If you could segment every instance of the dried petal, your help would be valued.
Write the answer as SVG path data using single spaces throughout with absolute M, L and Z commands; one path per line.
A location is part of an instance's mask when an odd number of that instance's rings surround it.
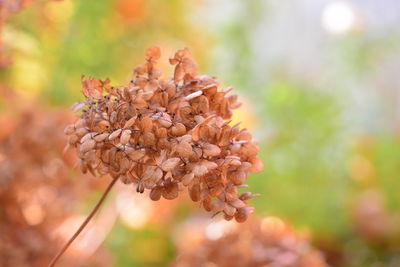
M 94 147 L 96 143 L 94 140 L 90 139 L 88 140 L 82 144 L 81 143 L 80 149 L 80 153 L 84 153 L 94 148 Z
M 131 137 L 131 130 L 124 130 L 121 135 L 120 142 L 121 144 L 126 145 L 129 141 Z
M 205 155 L 210 157 L 217 156 L 221 153 L 221 149 L 216 145 L 212 144 L 207 144 L 203 145 L 203 152 Z
M 179 164 L 180 160 L 179 158 L 171 158 L 167 160 L 162 163 L 161 168 L 165 171 L 167 172 L 172 170 L 173 169 Z
M 162 194 L 163 188 L 159 186 L 157 186 L 153 188 L 150 193 L 150 199 L 154 201 L 156 201 L 160 200 Z
M 114 132 L 110 134 L 108 139 L 111 141 L 112 140 L 116 139 L 121 134 L 122 130 L 123 129 L 118 129 L 114 131 Z
M 190 157 L 193 152 L 192 147 L 188 142 L 182 142 L 177 146 L 176 150 L 180 157 L 186 158 Z

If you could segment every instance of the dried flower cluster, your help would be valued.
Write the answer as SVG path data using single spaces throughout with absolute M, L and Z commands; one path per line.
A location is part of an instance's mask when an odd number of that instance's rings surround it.
M 97 181 L 84 178 L 83 175 L 71 175 L 71 168 L 77 159 L 74 153 L 62 154 L 66 139 L 61 127 L 72 120 L 71 114 L 63 112 L 49 112 L 39 111 L 37 105 L 20 112 L 13 107 L 13 114 L 3 113 L 0 119 L 1 126 L 0 131 L 0 266 L 46 266 L 57 251 L 59 242 L 64 242 L 64 236 L 58 234 L 56 230 L 68 219 L 76 215 L 76 208 L 81 199 L 96 188 L 101 188 L 105 186 Z M 106 266 L 109 261 L 101 249 L 95 256 L 90 258 L 89 263 L 98 266 Z M 82 260 L 81 255 L 70 254 L 61 266 L 76 266 L 78 262 Z
M 187 230 L 182 231 L 185 227 L 181 228 L 179 234 L 179 238 L 176 245 L 178 256 L 172 264 L 173 267 L 182 267 L 187 266 L 198 267 L 207 266 L 230 267 L 241 267 L 246 266 L 259 267 L 263 266 L 296 267 L 323 267 L 327 266 L 323 256 L 320 252 L 312 247 L 307 239 L 295 233 L 290 226 L 278 218 L 274 217 L 267 217 L 262 220 L 258 220 L 252 219 L 240 226 L 221 221 L 212 223 L 203 228 L 198 225 L 188 225 Z
M 187 187 L 192 201 L 200 201 L 206 211 L 223 212 L 227 221 L 233 218 L 242 223 L 253 210 L 245 202 L 256 195 L 249 192 L 238 195 L 237 187 L 242 187 L 250 172 L 259 172 L 262 168 L 262 163 L 257 157 L 258 149 L 249 130 L 239 128 L 238 124 L 231 126 L 229 120 L 232 114 L 232 109 L 239 107 L 236 95 L 227 95 L 231 88 L 222 91 L 218 90 L 219 85 L 215 78 L 196 74 L 196 64 L 188 55 L 188 49 L 179 50 L 170 61 L 174 67 L 174 76 L 171 80 L 161 79 L 161 71 L 154 67 L 160 56 L 160 48 L 152 47 L 147 50 L 145 65 L 137 67 L 134 71 L 134 78 L 126 87 L 110 87 L 110 80 L 82 79 L 83 90 L 86 100 L 75 105 L 76 110 L 83 109 L 80 119 L 67 127 L 65 131 L 69 136 L 69 145 L 77 148 L 81 160 L 80 165 L 83 172 L 89 171 L 94 175 L 102 175 L 109 174 L 126 184 L 135 183 L 138 192 L 142 192 L 146 189 L 151 190 L 150 198 L 155 201 L 161 198 L 172 199 L 177 198 L 179 192 Z

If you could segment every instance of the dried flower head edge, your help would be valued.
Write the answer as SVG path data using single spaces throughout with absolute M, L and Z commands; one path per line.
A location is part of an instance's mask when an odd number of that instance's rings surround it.
M 137 192 L 142 193 L 146 190 L 150 190 L 150 198 L 155 201 L 161 198 L 170 199 L 178 198 L 179 192 L 187 189 L 192 200 L 201 203 L 204 209 L 215 214 L 223 213 L 226 220 L 234 219 L 238 222 L 244 222 L 255 209 L 247 205 L 247 200 L 259 195 L 249 192 L 239 193 L 237 188 L 248 187 L 244 184 L 250 172 L 260 172 L 264 166 L 257 156 L 259 150 L 250 132 L 246 129 L 240 129 L 239 124 L 231 125 L 232 110 L 240 106 L 236 95 L 227 95 L 232 89 L 219 90 L 219 85 L 214 77 L 197 74 L 197 64 L 190 58 L 188 49 L 179 50 L 169 61 L 174 67 L 174 76 L 170 79 L 162 79 L 160 70 L 155 67 L 161 55 L 159 47 L 153 46 L 146 51 L 146 63 L 135 68 L 132 79 L 127 86 L 111 87 L 109 78 L 103 81 L 89 77 L 86 81 L 82 75 L 82 91 L 86 99 L 73 105 L 74 111 L 80 111 L 80 118 L 73 124 L 66 127 L 65 132 L 68 136 L 68 147 L 76 147 L 80 160 L 79 165 L 83 172 L 89 172 L 95 176 L 110 175 L 113 179 L 108 189 L 118 180 L 126 184 L 135 184 Z

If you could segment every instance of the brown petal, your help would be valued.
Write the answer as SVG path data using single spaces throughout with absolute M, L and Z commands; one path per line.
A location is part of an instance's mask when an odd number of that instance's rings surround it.
M 194 177 L 194 175 L 191 171 L 191 173 L 189 173 L 183 176 L 182 181 L 183 185 L 188 186 L 192 181 Z
M 128 154 L 129 158 L 132 160 L 136 161 L 142 158 L 145 154 L 145 149 L 141 149 L 139 150 L 134 150 Z
M 142 130 L 146 131 L 150 131 L 151 130 L 153 126 L 153 122 L 151 118 L 150 117 L 146 117 L 141 120 L 141 124 Z
M 150 193 L 150 199 L 154 201 L 156 201 L 160 200 L 162 194 L 163 188 L 159 186 L 157 186 L 153 188 Z
M 221 153 L 221 149 L 217 146 L 212 144 L 205 144 L 203 147 L 203 151 L 205 155 L 210 157 L 217 156 Z
M 248 215 L 255 211 L 253 207 L 245 207 L 238 209 L 238 210 L 235 215 L 235 220 L 240 223 L 242 223 L 246 221 L 248 217 Z
M 219 212 L 224 210 L 226 203 L 220 200 L 216 200 L 212 201 L 212 211 L 215 212 Z
M 200 186 L 199 184 L 194 184 L 189 190 L 189 194 L 191 199 L 193 200 L 191 201 L 196 201 L 194 202 L 200 201 Z
M 81 143 L 80 149 L 80 153 L 84 153 L 94 148 L 94 147 L 96 143 L 93 139 L 90 139 L 88 140 L 82 144 Z
M 251 161 L 251 167 L 247 170 L 254 173 L 261 172 L 263 169 L 263 163 L 260 159 L 255 157 Z
M 131 130 L 124 130 L 121 135 L 120 142 L 121 144 L 126 145 L 129 141 L 131 137 Z
M 234 216 L 236 212 L 236 208 L 230 205 L 225 205 L 224 209 L 224 213 L 228 215 L 229 216 Z
M 186 158 L 190 157 L 193 152 L 192 147 L 188 142 L 181 142 L 176 148 L 176 150 L 180 157 Z
M 123 128 L 126 129 L 131 127 L 136 121 L 136 116 L 131 118 L 125 123 Z
M 180 160 L 179 158 L 171 158 L 167 160 L 162 163 L 161 168 L 165 171 L 167 172 L 172 170 L 174 168 L 179 164 Z
M 101 142 L 105 140 L 109 135 L 108 133 L 102 133 L 104 134 L 100 134 L 93 137 L 93 139 L 97 142 Z
M 110 135 L 108 139 L 111 141 L 112 140 L 116 139 L 121 134 L 122 130 L 123 129 L 118 129 L 116 130 L 112 133 Z
M 71 125 L 69 125 L 65 128 L 64 132 L 66 135 L 70 135 L 74 133 L 75 131 L 75 127 L 72 123 Z
M 181 123 L 176 123 L 171 129 L 171 134 L 175 136 L 181 136 L 185 134 L 186 134 L 186 127 Z
M 179 190 L 178 189 L 178 184 L 174 182 L 170 182 L 165 185 L 162 194 L 164 198 L 170 200 L 174 199 L 178 197 Z

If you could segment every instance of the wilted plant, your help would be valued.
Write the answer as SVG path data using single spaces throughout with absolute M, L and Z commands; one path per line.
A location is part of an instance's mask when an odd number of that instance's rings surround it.
M 88 77 L 86 81 L 82 76 L 83 92 L 86 100 L 73 106 L 76 111 L 81 110 L 80 119 L 64 129 L 69 138 L 69 146 L 76 147 L 80 158 L 80 166 L 83 172 L 89 171 L 95 176 L 110 175 L 113 179 L 99 203 L 99 206 L 115 182 L 119 180 L 126 184 L 135 184 L 137 192 L 143 193 L 146 189 L 150 191 L 150 199 L 157 201 L 162 197 L 166 199 L 173 199 L 178 197 L 179 192 L 187 188 L 192 201 L 201 202 L 205 210 L 224 214 L 226 221 L 234 218 L 239 222 L 244 222 L 254 209 L 245 202 L 256 195 L 249 192 L 238 194 L 238 188 L 242 187 L 250 172 L 259 172 L 262 168 L 262 163 L 257 157 L 258 149 L 249 130 L 239 128 L 239 124 L 230 126 L 232 109 L 238 108 L 237 95 L 228 95 L 232 88 L 221 91 L 218 90 L 219 85 L 215 78 L 197 74 L 196 64 L 190 57 L 187 49 L 179 50 L 169 62 L 175 66 L 173 79 L 161 79 L 161 71 L 155 67 L 160 55 L 160 48 L 152 47 L 147 50 L 145 64 L 134 69 L 134 77 L 127 86 L 111 87 L 109 79 L 103 81 Z M 93 210 L 87 221 L 92 217 L 98 206 Z M 77 233 L 84 228 L 84 223 Z
M 223 221 L 215 222 L 206 225 L 203 223 L 188 223 L 187 227 L 183 226 L 178 229 L 176 243 L 177 257 L 172 264 L 173 267 L 178 267 L 191 266 L 195 267 L 208 266 L 230 267 L 253 266 L 306 267 L 322 267 L 327 266 L 322 253 L 312 247 L 308 239 L 300 234 L 296 233 L 287 223 L 276 217 L 267 217 L 261 220 L 255 219 L 249 220 L 240 226 L 232 223 Z

